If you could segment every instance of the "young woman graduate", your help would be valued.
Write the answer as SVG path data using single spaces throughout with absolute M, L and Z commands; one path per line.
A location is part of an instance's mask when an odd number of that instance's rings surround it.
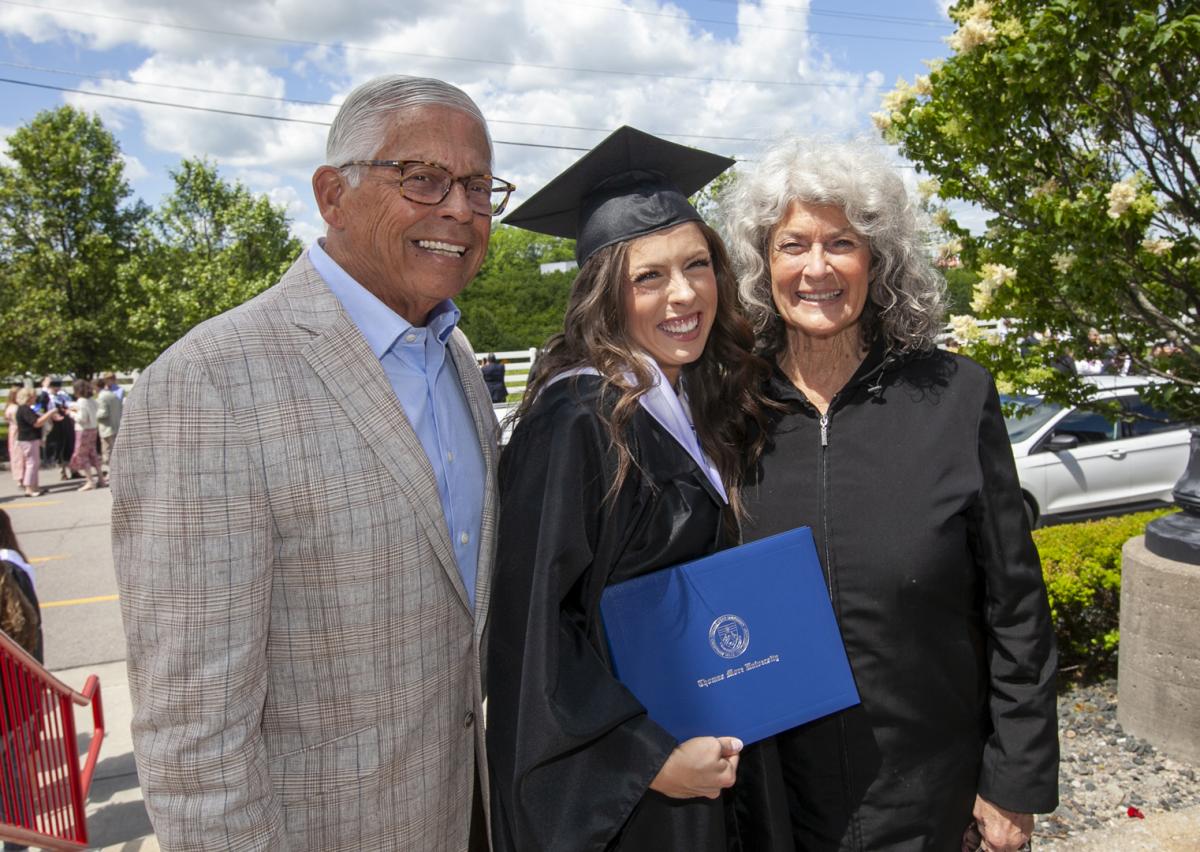
M 732 163 L 725 158 L 670 143 L 628 127 L 621 128 L 507 218 L 507 223 L 548 234 L 577 238 L 578 271 L 561 333 L 550 339 L 517 413 L 517 425 L 500 464 L 501 517 L 487 648 L 488 730 L 494 845 L 497 850 L 725 850 L 734 838 L 733 812 L 722 792 L 734 783 L 740 742 L 731 737 L 699 737 L 679 744 L 612 675 L 599 603 L 604 586 L 712 553 L 737 541 L 738 479 L 747 451 L 757 451 L 763 412 L 755 394 L 767 369 L 751 352 L 751 331 L 738 311 L 734 280 L 723 245 L 686 199 Z

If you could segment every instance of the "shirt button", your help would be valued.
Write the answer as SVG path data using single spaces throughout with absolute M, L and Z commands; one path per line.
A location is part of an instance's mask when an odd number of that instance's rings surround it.
M 473 711 L 468 710 L 464 718 L 463 723 L 465 728 L 471 728 L 475 719 Z
M 469 542 L 470 538 L 468 533 L 464 531 L 460 535 L 460 542 L 465 545 Z
M 452 463 L 454 459 L 454 455 L 452 451 L 448 451 L 447 454 L 447 461 Z
M 416 341 L 416 334 L 410 333 L 405 336 L 405 342 L 412 343 Z

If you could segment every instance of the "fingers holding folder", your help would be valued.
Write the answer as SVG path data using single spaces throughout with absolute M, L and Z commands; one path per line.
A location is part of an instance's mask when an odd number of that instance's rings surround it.
M 739 756 L 744 744 L 737 737 L 694 737 L 679 744 L 672 752 L 650 786 L 652 790 L 672 798 L 718 798 L 722 790 L 731 787 L 735 782 Z

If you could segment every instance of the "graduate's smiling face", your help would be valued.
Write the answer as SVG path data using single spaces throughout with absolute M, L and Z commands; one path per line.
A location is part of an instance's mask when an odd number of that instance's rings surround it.
M 688 222 L 634 239 L 629 245 L 622 303 L 627 335 L 631 343 L 654 359 L 672 384 L 677 382 L 682 366 L 698 359 L 702 354 L 714 321 L 718 303 L 717 286 L 712 256 L 707 240 L 697 224 Z

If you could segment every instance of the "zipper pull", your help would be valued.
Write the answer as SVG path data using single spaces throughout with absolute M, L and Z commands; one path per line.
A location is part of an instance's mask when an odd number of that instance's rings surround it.
M 820 434 L 821 446 L 824 447 L 828 446 L 828 427 L 829 419 L 827 414 L 822 414 L 819 421 L 820 427 Z

